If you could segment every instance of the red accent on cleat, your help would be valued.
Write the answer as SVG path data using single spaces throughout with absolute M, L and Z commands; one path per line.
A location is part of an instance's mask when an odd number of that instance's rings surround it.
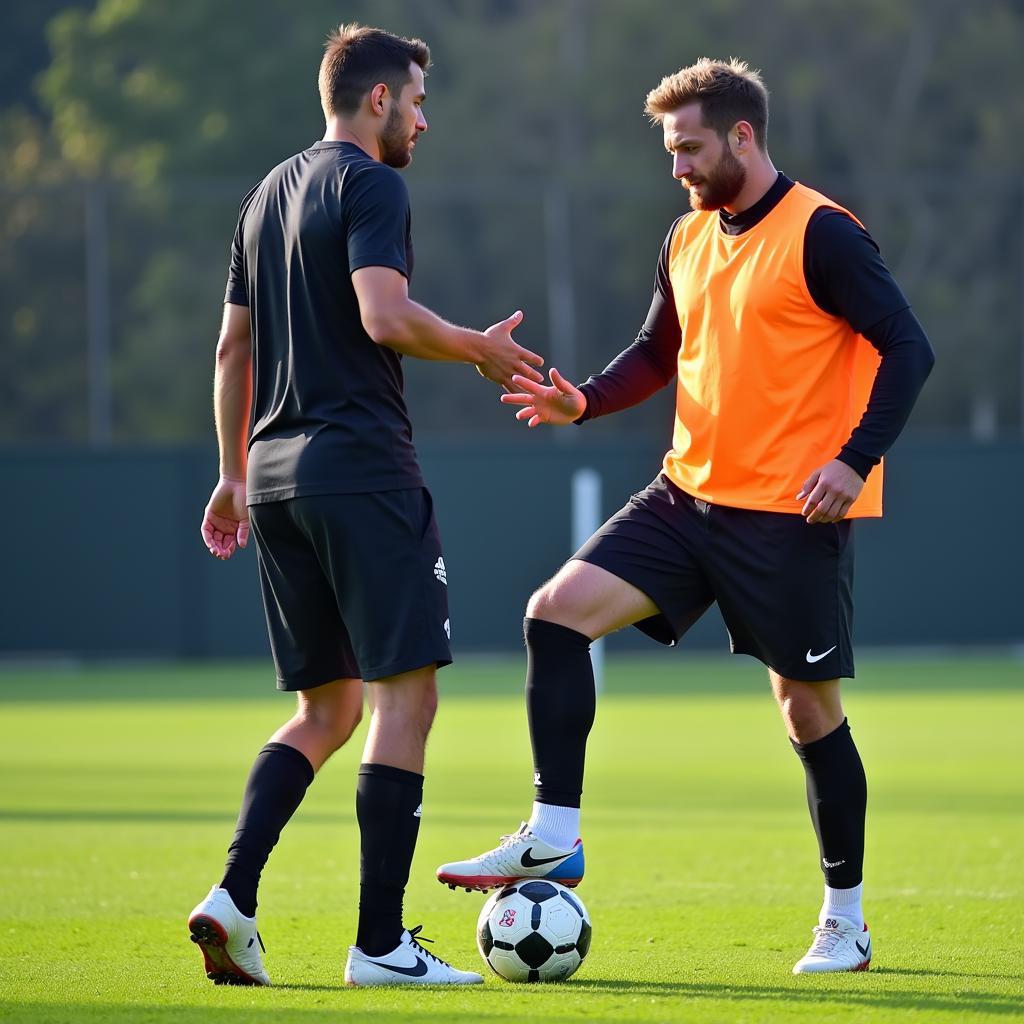
M 198 914 L 189 919 L 188 925 L 192 941 L 198 945 L 203 954 L 205 971 L 208 978 L 217 984 L 256 985 L 264 984 L 237 966 L 224 949 L 229 937 L 219 922 L 204 914 Z
M 451 888 L 464 888 L 467 892 L 474 891 L 486 892 L 495 888 L 500 888 L 521 881 L 533 880 L 554 882 L 570 888 L 578 886 L 582 878 L 560 878 L 554 877 L 538 878 L 534 876 L 520 876 L 515 878 L 506 876 L 458 876 L 438 873 L 437 877 L 440 882 L 447 885 Z

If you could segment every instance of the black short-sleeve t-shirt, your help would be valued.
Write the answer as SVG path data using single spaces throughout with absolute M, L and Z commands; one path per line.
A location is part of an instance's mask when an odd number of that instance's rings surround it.
M 253 390 L 247 485 L 249 504 L 282 500 L 305 495 L 402 489 L 423 486 L 404 397 L 400 354 L 374 342 L 364 330 L 350 274 L 363 266 L 391 267 L 409 278 L 412 268 L 411 216 L 407 189 L 400 175 L 350 143 L 321 141 L 279 165 L 243 200 L 234 239 L 225 302 L 249 306 L 253 340 Z

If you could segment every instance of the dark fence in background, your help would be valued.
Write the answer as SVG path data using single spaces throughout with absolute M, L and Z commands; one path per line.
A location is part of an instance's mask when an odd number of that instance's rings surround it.
M 43 656 L 219 657 L 265 655 L 267 650 L 253 549 L 221 564 L 205 553 L 197 527 L 217 466 L 214 452 L 199 448 L 29 449 L 0 452 L 0 472 L 6 500 L 0 506 L 0 534 L 7 538 L 0 591 L 0 657 Z M 856 638 L 864 645 L 1018 644 L 1024 642 L 1024 547 L 1019 533 L 1024 504 L 1024 442 L 981 444 L 962 441 L 900 443 L 888 466 L 886 519 L 858 523 Z M 512 651 L 520 645 L 521 618 L 528 595 L 570 554 L 570 477 L 576 468 L 593 467 L 604 477 L 603 510 L 608 515 L 655 475 L 663 453 L 651 443 L 553 444 L 538 432 L 514 444 L 420 443 L 422 461 L 435 501 L 444 540 L 455 651 Z M 724 628 L 714 610 L 689 635 L 687 645 L 724 647 Z M 650 645 L 634 630 L 613 637 L 611 647 Z

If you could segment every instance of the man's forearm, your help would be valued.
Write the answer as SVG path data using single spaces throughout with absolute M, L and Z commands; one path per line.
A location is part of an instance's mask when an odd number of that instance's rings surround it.
M 934 354 L 923 329 L 908 307 L 865 331 L 864 335 L 881 354 L 881 360 L 864 415 L 837 457 L 865 479 L 873 466 L 877 465 L 901 432 L 934 363 Z
M 448 323 L 425 307 L 409 298 L 391 307 L 386 314 L 379 314 L 364 325 L 373 340 L 405 355 L 427 360 L 460 362 L 478 364 L 484 360 L 486 344 L 482 333 Z
M 214 388 L 214 413 L 220 456 L 220 475 L 237 480 L 245 480 L 247 461 L 247 444 L 252 388 L 251 348 L 247 345 L 225 344 L 222 338 L 217 348 Z
M 579 387 L 587 399 L 587 408 L 579 422 L 620 411 L 641 403 L 669 383 L 676 375 L 675 361 L 669 362 L 654 351 L 646 340 L 641 338 L 612 361 L 603 372 L 591 377 Z
M 580 388 L 587 400 L 587 407 L 579 422 L 616 412 L 638 404 L 662 388 L 676 377 L 678 356 L 681 340 L 678 316 L 669 292 L 666 263 L 659 273 L 659 277 L 647 317 L 633 344 L 622 352 L 599 374 L 590 377 Z

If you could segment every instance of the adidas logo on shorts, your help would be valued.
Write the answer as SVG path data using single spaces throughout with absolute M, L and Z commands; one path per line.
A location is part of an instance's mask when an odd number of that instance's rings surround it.
M 443 584 L 447 585 L 446 568 L 444 562 L 443 557 L 439 557 L 434 565 L 433 570 L 435 577 Z

